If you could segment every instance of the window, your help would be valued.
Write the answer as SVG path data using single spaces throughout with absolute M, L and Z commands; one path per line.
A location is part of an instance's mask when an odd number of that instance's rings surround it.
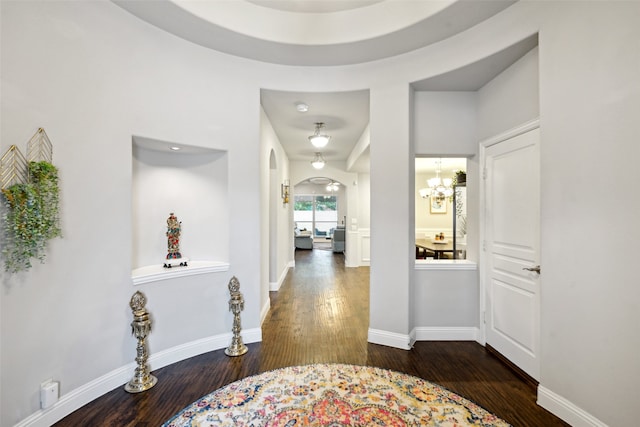
M 467 219 L 467 195 L 466 180 L 467 158 L 428 158 L 415 158 L 416 188 L 415 205 L 416 259 L 466 259 Z M 445 186 L 438 191 L 434 189 L 434 179 Z
M 337 197 L 334 195 L 296 195 L 294 198 L 294 221 L 298 229 L 303 229 L 312 230 L 315 237 L 331 237 L 334 230 L 337 226 L 338 213 L 337 208 Z

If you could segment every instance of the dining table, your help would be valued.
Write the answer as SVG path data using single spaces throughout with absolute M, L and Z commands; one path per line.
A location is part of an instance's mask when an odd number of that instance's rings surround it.
M 415 240 L 416 252 L 416 258 L 420 258 L 419 253 L 420 248 L 424 249 L 427 253 L 432 251 L 434 259 L 442 259 L 444 253 L 452 253 L 453 255 L 454 250 L 453 241 L 448 239 L 442 240 L 435 240 L 431 238 L 420 238 Z

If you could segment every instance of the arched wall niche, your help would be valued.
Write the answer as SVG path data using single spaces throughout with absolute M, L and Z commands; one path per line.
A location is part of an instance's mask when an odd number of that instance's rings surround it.
M 226 151 L 136 136 L 132 136 L 132 278 L 135 285 L 182 276 L 229 270 L 229 212 L 220 206 L 228 206 L 228 155 Z M 180 251 L 188 266 L 164 268 L 163 262 L 167 254 L 167 218 L 173 212 L 181 223 Z

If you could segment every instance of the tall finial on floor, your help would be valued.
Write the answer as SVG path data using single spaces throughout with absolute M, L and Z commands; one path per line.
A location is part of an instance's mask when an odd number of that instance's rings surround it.
M 240 313 L 244 308 L 244 298 L 239 290 L 240 284 L 237 278 L 233 276 L 228 285 L 231 297 L 229 301 L 229 309 L 234 315 L 234 319 L 232 331 L 233 333 L 232 343 L 224 352 L 229 356 L 239 356 L 244 354 L 249 350 L 242 341 L 242 338 L 240 334 L 241 330 L 241 324 Z
M 147 363 L 148 355 L 146 343 L 146 338 L 151 330 L 151 321 L 145 307 L 146 303 L 146 297 L 138 290 L 132 297 L 130 301 L 130 306 L 133 312 L 133 320 L 131 324 L 132 330 L 132 334 L 138 339 L 137 348 L 137 354 L 136 358 L 137 366 L 135 370 L 134 377 L 125 386 L 125 390 L 130 393 L 138 393 L 152 388 L 157 383 L 157 378 L 150 374 Z

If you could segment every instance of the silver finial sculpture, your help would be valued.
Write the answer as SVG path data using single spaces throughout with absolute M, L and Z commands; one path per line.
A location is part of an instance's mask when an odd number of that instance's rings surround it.
M 146 343 L 146 338 L 151 330 L 151 321 L 145 307 L 146 303 L 146 298 L 141 292 L 137 291 L 132 297 L 130 301 L 130 306 L 133 313 L 133 320 L 131 324 L 132 329 L 132 333 L 137 339 L 137 355 L 135 359 L 137 364 L 133 378 L 124 387 L 127 392 L 132 393 L 137 393 L 142 392 L 151 388 L 156 384 L 157 378 L 150 374 L 147 363 L 148 355 Z
M 244 354 L 249 350 L 243 342 L 240 334 L 241 330 L 241 324 L 240 313 L 244 308 L 244 300 L 242 294 L 239 290 L 240 284 L 237 278 L 233 276 L 228 285 L 231 297 L 229 301 L 229 309 L 234 315 L 233 327 L 232 329 L 233 335 L 231 345 L 225 350 L 225 354 L 229 356 L 239 356 Z

